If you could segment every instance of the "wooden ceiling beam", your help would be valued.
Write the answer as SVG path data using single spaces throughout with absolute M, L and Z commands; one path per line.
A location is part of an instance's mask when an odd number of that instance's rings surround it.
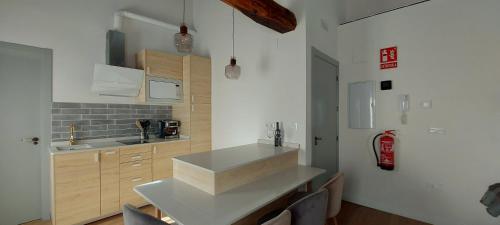
M 286 33 L 295 30 L 297 25 L 297 21 L 294 13 L 272 0 L 220 0 L 240 11 L 247 16 L 258 23 L 281 33 Z

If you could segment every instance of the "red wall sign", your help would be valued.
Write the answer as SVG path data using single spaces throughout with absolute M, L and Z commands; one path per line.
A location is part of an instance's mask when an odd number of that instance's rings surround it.
M 398 66 L 398 56 L 397 47 L 391 47 L 387 48 L 384 48 L 380 50 L 380 69 L 382 70 L 386 69 L 397 68 Z

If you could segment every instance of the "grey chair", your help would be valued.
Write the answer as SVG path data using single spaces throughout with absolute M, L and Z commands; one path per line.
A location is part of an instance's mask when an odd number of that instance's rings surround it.
M 291 212 L 292 216 L 292 221 L 291 225 L 325 225 L 327 215 L 328 195 L 329 197 L 328 190 L 324 189 L 320 189 L 319 191 L 311 194 L 301 199 L 287 208 Z
M 152 216 L 145 213 L 144 213 L 135 207 L 129 204 L 125 204 L 123 208 L 123 213 L 124 225 L 168 225 L 168 224 Z
M 288 210 L 284 210 L 283 212 L 276 217 L 262 224 L 263 225 L 291 225 L 291 212 Z
M 321 188 L 328 190 L 329 194 L 327 218 L 327 225 L 338 225 L 337 216 L 339 213 L 341 209 L 342 198 L 344 181 L 344 174 L 341 172 L 337 173 L 337 174 L 321 187 Z

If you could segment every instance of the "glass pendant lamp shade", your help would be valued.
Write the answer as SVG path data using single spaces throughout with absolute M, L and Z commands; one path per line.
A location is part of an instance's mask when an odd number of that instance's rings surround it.
M 225 75 L 227 79 L 235 80 L 239 79 L 239 78 L 241 74 L 241 70 L 240 66 L 237 65 L 235 56 L 235 34 L 234 15 L 234 9 L 233 7 L 232 16 L 232 20 L 233 18 L 232 25 L 233 26 L 232 29 L 233 29 L 232 36 L 232 41 L 233 47 L 232 45 L 233 51 L 233 56 L 231 57 L 230 64 L 225 67 Z
M 177 49 L 178 52 L 183 53 L 191 53 L 193 48 L 193 39 L 192 35 L 188 33 L 188 28 L 185 23 L 185 15 L 186 5 L 185 0 L 183 0 L 183 21 L 180 27 L 180 32 L 175 34 L 174 41 L 175 39 L 175 45 Z
M 236 60 L 233 56 L 230 61 L 230 64 L 225 67 L 225 75 L 227 79 L 238 80 L 241 74 L 241 67 L 236 64 Z
M 193 44 L 193 40 L 192 35 L 188 33 L 188 29 L 186 25 L 184 24 L 182 24 L 180 28 L 180 32 L 175 34 L 175 45 L 177 49 L 178 52 L 185 53 L 190 53 L 192 52 Z

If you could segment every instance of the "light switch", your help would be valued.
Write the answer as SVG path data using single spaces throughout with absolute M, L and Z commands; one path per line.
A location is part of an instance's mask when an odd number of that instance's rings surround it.
M 420 104 L 421 108 L 426 109 L 431 109 L 432 107 L 432 100 L 425 100 L 427 101 L 422 101 Z
M 446 129 L 442 128 L 429 128 L 429 133 L 434 134 L 439 134 L 443 135 L 446 134 Z

